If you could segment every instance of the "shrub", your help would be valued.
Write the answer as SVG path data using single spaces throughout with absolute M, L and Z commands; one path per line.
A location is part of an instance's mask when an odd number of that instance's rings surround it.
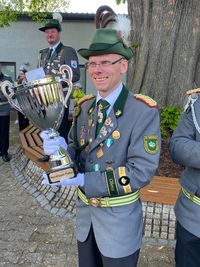
M 160 124 L 161 128 L 161 136 L 164 138 L 170 138 L 173 133 L 173 132 L 177 126 L 180 119 L 181 113 L 182 112 L 181 108 L 174 106 L 168 106 L 161 108 L 161 114 L 160 112 L 161 120 Z

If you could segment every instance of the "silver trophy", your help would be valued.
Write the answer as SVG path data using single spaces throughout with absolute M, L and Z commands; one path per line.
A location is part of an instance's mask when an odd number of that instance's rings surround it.
M 10 81 L 6 81 L 1 84 L 1 89 L 3 93 L 7 98 L 10 104 L 16 109 L 24 114 L 35 126 L 41 130 L 48 130 L 50 138 L 55 138 L 60 134 L 56 131 L 59 127 L 63 117 L 65 107 L 67 107 L 67 102 L 72 92 L 73 87 L 72 80 L 72 69 L 67 65 L 62 65 L 59 71 L 63 74 L 63 78 L 55 77 L 57 78 L 50 77 L 14 86 Z M 60 147 L 59 150 L 49 157 L 50 170 L 46 173 L 50 183 L 58 182 L 63 178 L 72 178 L 77 174 L 70 156 L 67 151 Z M 64 97 L 62 82 L 68 83 L 68 92 Z M 69 78 L 65 78 L 67 72 Z

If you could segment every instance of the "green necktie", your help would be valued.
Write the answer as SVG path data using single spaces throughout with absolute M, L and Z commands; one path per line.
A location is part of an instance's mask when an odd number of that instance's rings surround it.
M 51 48 L 51 50 L 50 48 L 47 56 L 47 60 L 50 60 L 51 56 L 53 52 L 53 48 Z
M 106 100 L 100 99 L 97 104 L 98 108 L 98 119 L 96 129 L 96 137 L 97 137 L 99 132 L 103 125 L 106 119 L 107 114 L 106 113 L 110 105 Z

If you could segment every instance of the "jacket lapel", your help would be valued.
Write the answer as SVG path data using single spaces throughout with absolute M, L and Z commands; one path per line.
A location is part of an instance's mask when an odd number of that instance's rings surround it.
M 118 124 L 117 119 L 121 116 L 123 115 L 123 111 L 125 104 L 127 98 L 129 93 L 128 89 L 124 86 L 119 96 L 116 101 L 107 118 L 96 139 L 95 138 L 96 127 L 97 119 L 97 107 L 93 110 L 95 113 L 90 115 L 93 115 L 94 126 L 92 130 L 91 137 L 93 141 L 90 145 L 90 151 L 91 151 L 95 148 L 101 143 L 105 141 L 105 139 L 109 137 L 114 131 L 117 128 Z
M 95 138 L 96 127 L 94 127 L 93 132 L 93 136 L 94 140 L 91 144 L 90 147 L 90 151 L 92 150 L 99 145 L 99 144 L 104 142 L 106 138 L 108 138 L 117 127 L 117 121 L 116 117 L 114 113 L 114 110 L 112 109 L 109 114 L 106 120 L 97 137 Z
M 63 45 L 61 42 L 56 48 L 52 56 L 51 57 L 51 61 L 52 61 L 56 58 L 57 58 L 59 53 L 60 53 L 63 46 Z

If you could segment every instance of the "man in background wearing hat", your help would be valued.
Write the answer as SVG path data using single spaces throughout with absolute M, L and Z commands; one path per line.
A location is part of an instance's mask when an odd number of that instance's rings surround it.
M 46 76 L 53 76 L 51 77 L 61 76 L 59 69 L 61 65 L 66 64 L 71 67 L 73 73 L 73 77 L 72 82 L 77 82 L 80 78 L 80 72 L 78 58 L 76 52 L 72 47 L 63 45 L 60 40 L 62 28 L 60 23 L 62 20 L 62 16 L 58 13 L 53 14 L 53 19 L 51 19 L 46 23 L 44 27 L 39 28 L 39 30 L 44 32 L 46 40 L 49 44 L 49 48 L 42 49 L 39 53 L 39 58 L 38 67 L 43 67 Z M 69 112 L 67 107 L 65 110 L 62 122 L 58 130 L 61 136 L 63 136 L 67 142 L 67 138 L 70 126 L 68 120 L 68 114 Z M 64 91 L 68 90 L 64 87 Z
M 140 95 L 132 95 L 122 82 L 121 76 L 128 71 L 128 60 L 134 56 L 131 48 L 126 46 L 122 33 L 114 29 L 97 29 L 89 49 L 81 49 L 77 52 L 88 61 L 87 66 L 89 76 L 97 91 L 97 96 L 87 96 L 80 101 L 78 106 L 74 111 L 74 122 L 69 135 L 69 145 L 64 144 L 62 140 L 50 140 L 44 131 L 41 135 L 44 141 L 44 149 L 47 154 L 51 154 L 57 150 L 58 143 L 70 153 L 72 158 L 78 167 L 78 173 L 76 177 L 69 179 L 65 178 L 58 183 L 50 185 L 78 186 L 78 196 L 76 209 L 77 234 L 79 263 L 79 267 L 133 267 L 137 265 L 138 258 L 142 240 L 143 223 L 141 202 L 139 198 L 139 190 L 150 182 L 158 166 L 160 150 L 159 114 L 155 102 L 151 98 Z M 48 184 L 48 180 L 44 178 L 43 183 Z

